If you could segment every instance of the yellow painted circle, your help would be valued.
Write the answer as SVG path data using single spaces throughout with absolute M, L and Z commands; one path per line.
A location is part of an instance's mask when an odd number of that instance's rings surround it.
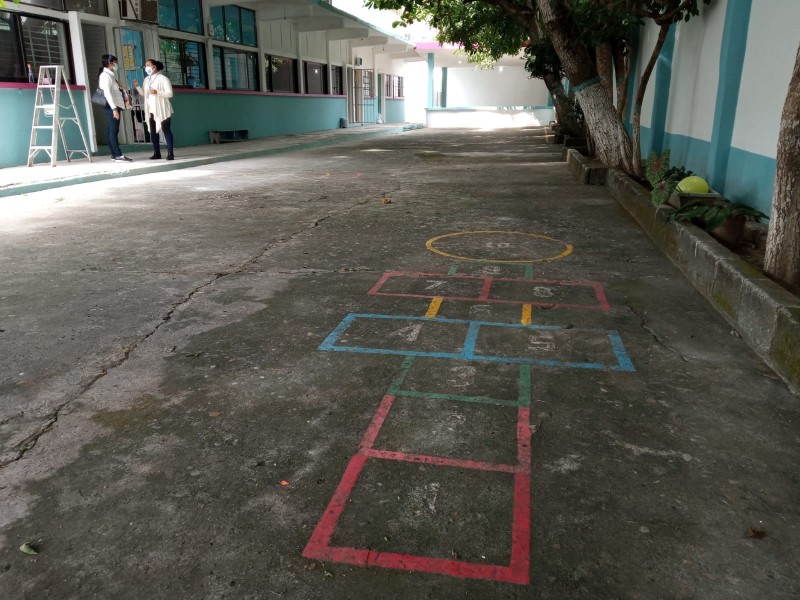
M 573 250 L 573 245 L 551 237 L 538 234 L 511 231 L 505 231 L 485 230 L 483 231 L 475 231 L 457 232 L 445 234 L 429 239 L 426 243 L 426 247 L 433 252 L 451 259 L 464 260 L 479 262 L 514 263 L 523 263 L 542 262 L 560 259 L 569 255 Z M 558 253 L 542 257 L 516 258 L 515 259 L 492 257 L 459 256 L 459 255 L 448 253 L 435 247 L 436 242 L 444 239 L 461 236 L 469 236 L 471 235 L 503 235 L 522 236 L 548 242 L 553 242 L 562 246 L 563 250 Z

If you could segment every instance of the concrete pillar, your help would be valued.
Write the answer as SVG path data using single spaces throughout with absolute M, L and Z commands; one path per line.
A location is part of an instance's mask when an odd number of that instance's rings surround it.
M 443 66 L 442 71 L 442 81 L 441 104 L 443 108 L 447 108 L 447 88 L 448 68 Z
M 434 57 L 433 53 L 428 53 L 427 59 L 428 69 L 428 89 L 427 108 L 434 108 Z

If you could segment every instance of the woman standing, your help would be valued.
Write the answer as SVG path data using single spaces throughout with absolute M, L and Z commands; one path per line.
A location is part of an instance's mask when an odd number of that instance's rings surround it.
M 160 159 L 160 132 L 163 131 L 167 147 L 167 160 L 174 160 L 173 136 L 171 129 L 171 117 L 173 111 L 170 99 L 173 95 L 173 89 L 169 78 L 162 73 L 164 65 L 159 61 L 152 59 L 147 59 L 145 69 L 147 76 L 143 83 L 143 87 L 140 87 L 137 81 L 133 81 L 134 88 L 145 98 L 145 111 L 149 116 L 149 126 L 154 152 L 150 159 Z
M 119 145 L 118 138 L 122 111 L 126 107 L 123 95 L 116 77 L 116 71 L 118 67 L 117 57 L 109 54 L 101 56 L 102 66 L 99 75 L 98 86 L 103 92 L 106 99 L 106 104 L 104 108 L 106 114 L 108 127 L 108 139 L 109 147 L 113 160 L 119 162 L 131 162 L 131 159 L 123 155 Z

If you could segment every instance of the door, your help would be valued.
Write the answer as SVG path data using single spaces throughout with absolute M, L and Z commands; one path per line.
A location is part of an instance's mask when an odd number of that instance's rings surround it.
M 149 143 L 149 133 L 147 129 L 147 120 L 143 106 L 143 98 L 134 90 L 133 81 L 143 82 L 145 76 L 144 65 L 145 60 L 143 35 L 141 31 L 122 27 L 119 31 L 122 51 L 118 58 L 119 66 L 118 77 L 127 91 L 131 102 L 130 111 L 123 114 L 127 117 L 121 129 L 125 131 L 125 140 L 129 143 Z

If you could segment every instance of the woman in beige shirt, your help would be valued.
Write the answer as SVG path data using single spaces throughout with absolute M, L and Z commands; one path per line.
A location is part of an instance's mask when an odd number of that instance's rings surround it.
M 145 104 L 144 108 L 149 117 L 149 127 L 154 153 L 151 159 L 161 159 L 160 144 L 160 132 L 163 132 L 167 146 L 167 160 L 174 160 L 173 136 L 171 129 L 171 118 L 173 111 L 170 99 L 173 95 L 173 89 L 169 78 L 161 72 L 165 66 L 160 61 L 153 59 L 147 59 L 145 69 L 147 75 L 141 88 L 136 80 L 132 82 L 139 94 L 143 96 Z

